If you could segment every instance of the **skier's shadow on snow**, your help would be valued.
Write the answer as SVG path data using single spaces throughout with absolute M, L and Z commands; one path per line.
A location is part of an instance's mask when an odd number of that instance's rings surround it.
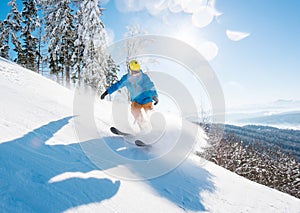
M 45 145 L 46 141 L 53 137 L 54 134 L 67 124 L 72 117 L 67 117 L 59 120 L 54 121 L 35 129 L 22 137 L 9 141 L 0 144 L 0 202 L 4 212 L 14 212 L 18 211 L 27 212 L 61 212 L 70 208 L 101 201 L 111 198 L 118 192 L 120 185 L 120 181 L 113 182 L 112 180 L 105 178 L 90 178 L 86 179 L 78 178 L 67 178 L 63 180 L 51 183 L 51 178 L 66 172 L 80 172 L 85 173 L 94 170 L 104 170 L 117 166 L 113 164 L 105 163 L 100 168 L 95 166 L 86 156 L 80 144 L 62 145 Z M 206 170 L 199 167 L 190 162 L 186 161 L 176 169 L 164 175 L 154 179 L 148 180 L 147 183 L 156 190 L 158 194 L 172 202 L 183 209 L 195 211 L 205 211 L 205 207 L 202 203 L 201 192 L 215 190 L 211 179 L 211 175 Z M 131 155 L 131 158 L 138 156 L 139 159 L 147 159 L 147 151 L 135 148 L 125 150 L 122 156 Z M 111 141 L 111 149 L 115 151 L 127 144 L 115 137 L 109 137 Z M 83 142 L 82 143 L 93 148 L 103 140 L 92 140 Z M 99 150 L 99 156 L 105 159 L 107 155 Z M 138 168 L 128 167 L 138 174 Z
M 112 180 L 105 178 L 101 179 L 97 178 L 90 178 L 86 179 L 76 178 L 70 178 L 50 184 L 49 179 L 66 172 L 87 172 L 100 169 L 93 165 L 82 151 L 79 144 L 63 145 L 46 145 L 45 142 L 51 138 L 55 133 L 68 123 L 72 117 L 67 117 L 56 121 L 53 121 L 32 131 L 17 139 L 5 142 L 0 144 L 0 203 L 4 212 L 14 212 L 18 211 L 27 212 L 61 212 L 70 208 L 91 203 L 103 201 L 110 198 L 116 194 L 120 186 L 120 181 L 113 182 Z
M 201 193 L 206 192 L 213 192 L 215 189 L 214 185 L 212 181 L 212 176 L 207 170 L 200 167 L 190 160 L 183 161 L 183 163 L 173 170 L 163 175 L 156 178 L 150 179 L 146 181 L 159 195 L 167 199 L 175 204 L 181 208 L 185 210 L 196 211 L 207 211 L 204 206 L 202 200 Z M 117 137 L 108 137 L 104 138 L 104 141 L 107 141 L 107 145 L 114 151 L 122 156 L 130 159 L 141 160 L 150 160 L 154 157 L 151 155 L 151 148 L 140 148 L 133 145 L 128 145 L 128 143 L 124 141 L 123 137 Z M 136 168 L 128 166 L 135 174 L 142 173 L 141 168 Z M 126 149 L 122 149 L 123 146 Z

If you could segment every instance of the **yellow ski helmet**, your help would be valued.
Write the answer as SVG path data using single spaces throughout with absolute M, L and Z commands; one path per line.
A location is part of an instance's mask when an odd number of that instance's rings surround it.
M 140 71 L 140 63 L 139 65 L 138 61 L 134 60 L 131 60 L 129 63 L 129 69 L 132 71 L 137 71 L 135 72 Z

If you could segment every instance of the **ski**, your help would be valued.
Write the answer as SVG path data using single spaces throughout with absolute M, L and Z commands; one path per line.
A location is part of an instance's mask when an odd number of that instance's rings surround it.
M 111 127 L 110 130 L 111 132 L 117 135 L 119 135 L 126 136 L 131 135 L 131 134 L 123 132 L 114 127 Z
M 150 146 L 146 144 L 142 141 L 140 140 L 135 140 L 135 144 L 138 146 L 142 147 L 143 146 Z
M 123 132 L 119 130 L 115 127 L 110 127 L 110 131 L 115 134 L 121 136 L 132 136 L 131 134 Z M 134 144 L 137 146 L 142 147 L 147 147 L 152 146 L 145 143 L 141 140 L 137 140 L 139 139 L 135 140 Z M 132 142 L 131 144 L 133 144 Z

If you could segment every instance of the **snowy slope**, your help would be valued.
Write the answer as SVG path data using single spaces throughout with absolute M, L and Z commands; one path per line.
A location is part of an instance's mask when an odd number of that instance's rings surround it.
M 8 62 L 0 60 L 0 174 L 0 212 L 143 212 L 284 212 L 300 212 L 300 200 L 288 195 L 250 181 L 243 178 L 209 162 L 205 162 L 192 154 L 187 160 L 174 170 L 165 175 L 153 179 L 141 181 L 131 181 L 111 176 L 108 171 L 113 168 L 101 169 L 95 166 L 85 154 L 80 143 L 90 143 L 90 141 L 78 141 L 74 128 L 73 103 L 74 93 L 39 75 Z M 108 130 L 111 115 L 109 102 L 101 101 L 96 101 L 95 105 L 97 109 L 96 118 L 98 125 L 107 136 L 114 137 L 116 141 L 122 144 L 122 140 L 110 134 Z M 132 158 L 149 154 L 138 149 L 128 147 L 127 152 Z M 99 156 L 106 155 L 100 151 Z M 128 167 L 128 172 L 133 172 Z

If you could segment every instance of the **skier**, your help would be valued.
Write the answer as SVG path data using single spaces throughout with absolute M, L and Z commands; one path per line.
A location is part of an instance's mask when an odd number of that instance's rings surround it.
M 140 65 L 137 60 L 133 60 L 129 62 L 128 69 L 128 73 L 122 76 L 121 80 L 120 80 L 113 84 L 101 95 L 101 99 L 104 99 L 107 94 L 111 94 L 121 88 L 125 86 L 130 93 L 131 107 L 131 112 L 135 120 L 139 126 L 142 131 L 143 129 L 144 119 L 142 115 L 142 108 L 146 112 L 153 109 L 152 101 L 154 101 L 154 106 L 159 102 L 157 92 L 153 83 L 150 79 L 148 75 L 142 72 Z

